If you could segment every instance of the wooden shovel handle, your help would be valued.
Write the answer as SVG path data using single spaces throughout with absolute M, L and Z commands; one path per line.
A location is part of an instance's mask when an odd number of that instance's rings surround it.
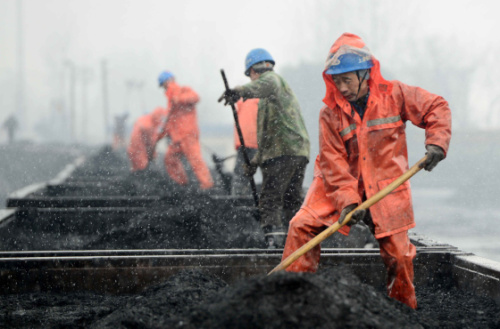
M 427 156 L 425 156 L 420 160 L 407 171 L 383 189 L 357 207 L 349 213 L 347 215 L 344 220 L 342 225 L 336 222 L 298 249 L 284 260 L 270 272 L 268 275 L 285 269 L 301 256 L 319 244 L 351 220 L 352 215 L 356 210 L 363 209 L 367 209 L 385 197 L 422 169 L 421 166 L 426 160 Z

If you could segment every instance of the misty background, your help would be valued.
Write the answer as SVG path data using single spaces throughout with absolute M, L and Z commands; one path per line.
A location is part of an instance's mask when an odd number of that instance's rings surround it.
M 414 203 L 417 225 L 416 231 L 486 257 L 500 260 L 498 188 L 499 153 L 497 144 L 500 136 L 500 66 L 496 63 L 500 49 L 498 12 L 500 5 L 497 1 L 360 1 L 296 1 L 292 0 L 248 1 L 57 0 L 0 0 L 0 124 L 14 114 L 21 125 L 16 137 L 20 142 L 65 145 L 99 146 L 110 143 L 114 116 L 129 113 L 128 129 L 138 117 L 158 106 L 166 106 L 166 98 L 157 83 L 158 74 L 165 69 L 172 71 L 180 85 L 189 85 L 201 95 L 201 101 L 197 109 L 204 155 L 208 163 L 212 152 L 225 157 L 235 152 L 232 143 L 233 118 L 230 109 L 216 102 L 223 90 L 220 69 L 224 68 L 231 86 L 249 82 L 243 73 L 245 56 L 252 48 L 265 47 L 276 59 L 276 71 L 285 77 L 298 96 L 311 139 L 312 153 L 304 185 L 309 185 L 312 179 L 313 163 L 318 150 L 318 116 L 325 90 L 322 78 L 323 64 L 331 44 L 344 32 L 352 32 L 362 37 L 380 62 L 383 76 L 423 88 L 447 98 L 453 114 L 453 134 L 448 158 L 431 173 L 423 172 L 412 178 Z M 424 136 L 421 130 L 408 126 L 410 166 L 424 155 Z M 6 129 L 1 127 L 0 144 L 7 143 Z M 226 170 L 233 169 L 228 161 Z

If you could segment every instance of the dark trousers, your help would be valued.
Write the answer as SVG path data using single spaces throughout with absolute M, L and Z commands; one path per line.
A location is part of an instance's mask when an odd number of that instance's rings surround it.
M 271 226 L 278 227 L 287 227 L 289 222 L 297 211 L 299 210 L 303 200 L 302 191 L 305 170 L 308 162 L 308 158 L 301 156 L 282 156 L 264 162 L 261 166 L 263 177 L 259 206 L 261 221 L 261 225 L 263 228 Z

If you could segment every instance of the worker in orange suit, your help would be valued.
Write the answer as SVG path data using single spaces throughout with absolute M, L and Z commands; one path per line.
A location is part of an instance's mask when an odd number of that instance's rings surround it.
M 189 181 L 188 177 L 181 161 L 182 157 L 186 158 L 199 182 L 201 190 L 206 190 L 212 188 L 214 184 L 209 170 L 201 155 L 201 149 L 199 141 L 199 130 L 197 122 L 196 109 L 196 105 L 199 101 L 199 96 L 194 90 L 186 86 L 179 86 L 171 72 L 165 71 L 159 75 L 159 85 L 165 89 L 165 94 L 168 99 L 168 108 L 169 114 L 163 132 L 159 137 L 169 136 L 170 142 L 168 150 L 165 155 L 164 161 L 167 172 L 174 181 L 181 185 L 187 185 Z
M 131 135 L 130 141 L 127 152 L 132 167 L 132 171 L 146 170 L 153 159 L 155 155 L 155 148 L 158 138 L 159 130 L 162 125 L 166 115 L 166 109 L 159 107 L 152 112 L 142 116 L 135 122 Z
M 259 99 L 248 99 L 244 102 L 241 98 L 235 105 L 237 110 L 239 124 L 241 129 L 246 151 L 249 159 L 253 158 L 257 152 L 258 148 L 257 139 L 257 119 Z M 235 147 L 237 154 L 236 162 L 233 175 L 232 186 L 232 195 L 252 195 L 250 180 L 244 173 L 244 166 L 245 162 L 240 140 L 235 126 L 234 133 Z
M 291 221 L 283 255 L 283 260 L 328 227 L 337 221 L 342 224 L 347 215 L 365 200 L 371 197 L 409 169 L 408 163 L 405 127 L 407 120 L 425 130 L 427 158 L 422 167 L 429 172 L 446 156 L 451 138 L 451 114 L 448 104 L 443 98 L 417 87 L 410 86 L 398 81 L 387 81 L 381 75 L 379 62 L 368 49 L 362 39 L 353 34 L 345 33 L 331 46 L 323 74 L 326 87 L 325 105 L 320 112 L 320 152 L 316 160 L 314 178 L 301 208 Z M 353 213 L 351 221 L 339 229 L 342 234 L 349 235 L 350 226 L 360 221 L 365 222 L 379 243 L 381 256 L 387 271 L 387 292 L 389 296 L 413 308 L 417 307 L 413 278 L 413 261 L 417 251 L 408 237 L 407 231 L 415 226 L 409 180 L 367 210 L 358 210 Z M 317 246 L 292 263 L 286 270 L 296 272 L 315 272 L 318 266 L 321 248 Z

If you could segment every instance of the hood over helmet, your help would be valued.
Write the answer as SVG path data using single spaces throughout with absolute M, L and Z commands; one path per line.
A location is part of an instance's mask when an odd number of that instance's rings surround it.
M 330 108 L 334 108 L 337 104 L 341 104 L 347 102 L 335 85 L 330 74 L 337 74 L 353 71 L 340 65 L 342 58 L 356 58 L 360 61 L 353 66 L 357 69 L 366 69 L 371 68 L 370 77 L 368 83 L 371 95 L 376 95 L 381 92 L 389 94 L 392 90 L 392 84 L 383 78 L 380 71 L 380 63 L 373 55 L 362 39 L 357 35 L 350 33 L 344 33 L 336 40 L 330 49 L 325 63 L 325 67 L 322 75 L 326 85 L 326 94 L 323 102 Z
M 350 45 L 342 45 L 327 61 L 326 67 L 328 67 L 325 73 L 331 75 L 342 74 L 344 73 L 370 69 L 373 65 L 372 56 L 368 49 L 363 48 L 361 49 L 349 46 Z

